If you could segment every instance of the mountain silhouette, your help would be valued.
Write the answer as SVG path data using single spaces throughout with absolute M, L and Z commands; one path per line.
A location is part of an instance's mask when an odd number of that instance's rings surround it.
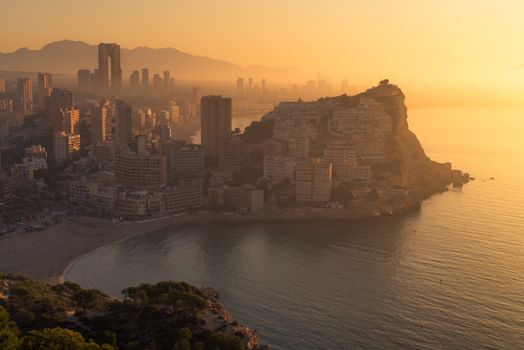
M 151 78 L 154 73 L 162 74 L 163 70 L 170 70 L 172 75 L 179 79 L 200 80 L 231 80 L 236 77 L 251 74 L 252 78 L 270 77 L 270 75 L 283 75 L 297 72 L 293 69 L 277 69 L 261 66 L 255 66 L 244 68 L 232 63 L 207 57 L 194 55 L 180 51 L 174 48 L 157 48 L 138 47 L 133 49 L 121 48 L 121 57 L 124 80 L 134 70 L 140 70 L 144 68 L 149 68 Z M 75 74 L 80 69 L 87 69 L 94 70 L 97 66 L 98 59 L 97 46 L 79 41 L 63 40 L 50 43 L 38 50 L 22 48 L 10 53 L 0 53 L 0 70 L 7 71 L 16 71 L 35 72 L 40 71 L 58 74 Z

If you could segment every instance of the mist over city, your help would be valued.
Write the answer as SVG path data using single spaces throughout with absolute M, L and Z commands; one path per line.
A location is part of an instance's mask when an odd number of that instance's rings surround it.
M 108 350 L 481 349 L 524 349 L 524 155 L 524 95 L 524 50 L 520 44 L 522 3 L 516 1 L 448 1 L 285 1 L 245 2 L 240 0 L 179 2 L 173 1 L 5 1 L 0 49 L 0 350 Z

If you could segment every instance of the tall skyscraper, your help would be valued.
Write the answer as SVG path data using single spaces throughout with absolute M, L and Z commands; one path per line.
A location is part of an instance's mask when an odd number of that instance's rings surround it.
M 53 129 L 55 132 L 64 131 L 65 123 L 65 115 L 61 112 L 70 109 L 72 109 L 74 105 L 73 94 L 71 91 L 64 89 L 58 89 L 54 88 L 56 89 L 52 89 L 47 106 L 47 115 L 53 126 Z
M 122 100 L 116 100 L 116 139 L 119 144 L 124 145 L 128 145 L 133 142 L 132 125 L 132 109 L 131 105 L 126 102 Z
M 80 70 L 79 70 L 77 75 L 78 81 L 78 88 L 79 92 L 83 93 L 87 93 L 91 92 L 91 88 L 92 76 L 91 72 L 87 69 L 82 69 Z
M 94 107 L 91 112 L 91 144 L 95 145 L 98 143 L 106 141 L 106 122 L 108 114 L 108 106 L 103 104 L 102 105 Z
M 163 80 L 164 85 L 163 89 L 165 94 L 168 94 L 170 89 L 170 85 L 169 87 L 170 81 L 170 71 L 165 71 L 163 72 L 163 76 L 164 82 Z
M 145 91 L 149 90 L 149 69 L 147 68 L 143 68 L 142 71 L 142 87 Z
M 179 123 L 183 121 L 183 117 L 180 113 L 180 108 L 176 103 L 175 101 L 170 101 L 169 114 L 170 112 L 170 119 L 171 123 Z
M 139 91 L 140 85 L 140 79 L 139 72 L 140 71 L 136 70 L 132 72 L 130 76 L 130 89 L 135 93 Z
M 90 92 L 93 93 L 98 93 L 99 89 L 98 68 L 97 70 L 96 68 L 91 74 L 91 83 Z
M 183 147 L 170 150 L 169 157 L 169 178 L 170 182 L 179 185 L 186 183 L 190 183 L 194 181 L 203 182 L 205 172 L 204 165 L 204 156 L 201 147 L 198 145 L 188 145 Z
M 17 87 L 18 99 L 17 110 L 24 115 L 33 115 L 33 96 L 32 83 L 31 79 L 27 78 L 19 78 L 17 81 Z
M 45 111 L 47 106 L 47 100 L 51 93 L 52 89 L 52 78 L 51 74 L 47 73 L 38 73 L 38 85 L 37 89 L 38 101 L 38 107 L 40 111 Z
M 1 79 L 0 80 L 0 93 L 2 93 L 6 92 L 5 80 Z
M 122 79 L 122 75 L 120 57 L 120 46 L 115 43 L 101 43 L 98 47 L 98 73 L 99 87 L 101 94 L 106 94 L 110 92 L 117 95 L 120 91 Z M 111 59 L 111 77 L 110 82 L 108 77 L 109 71 L 109 65 L 108 60 Z
M 153 79 L 153 90 L 155 94 L 159 94 L 162 90 L 163 83 L 162 79 L 159 74 L 154 74 Z
M 201 117 L 201 105 L 202 91 L 200 87 L 196 86 L 192 88 L 191 104 L 194 105 L 195 112 L 194 110 L 194 117 L 199 118 Z
M 220 157 L 220 153 L 224 148 L 225 144 L 229 141 L 231 137 L 232 121 L 231 98 L 224 98 L 221 96 L 204 96 L 201 100 L 201 141 L 205 158 L 213 162 L 218 162 Z
M 63 161 L 70 160 L 74 154 L 80 150 L 80 134 L 68 134 L 63 131 L 59 132 L 55 132 L 53 138 L 53 150 L 55 161 L 58 164 L 62 163 Z
M 242 78 L 238 78 L 236 84 L 236 95 L 237 99 L 243 99 L 244 95 L 244 79 Z
M 63 130 L 68 134 L 78 134 L 79 132 L 80 111 L 77 109 L 72 108 L 70 109 L 62 110 L 63 118 L 64 122 L 64 126 Z
M 175 83 L 175 79 L 174 77 L 170 77 L 169 80 L 168 87 L 169 85 L 169 91 L 172 92 L 174 91 Z

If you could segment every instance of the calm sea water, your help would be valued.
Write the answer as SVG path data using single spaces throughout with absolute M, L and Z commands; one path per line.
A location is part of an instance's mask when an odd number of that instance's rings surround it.
M 238 320 L 255 328 L 274 349 L 524 349 L 524 172 L 523 113 L 509 110 L 456 109 L 452 110 L 416 110 L 410 112 L 410 124 L 432 158 L 441 161 L 452 161 L 456 167 L 470 171 L 477 179 L 462 189 L 436 195 L 424 203 L 419 213 L 403 218 L 390 218 L 369 223 L 348 224 L 319 222 L 298 223 L 229 224 L 209 223 L 169 228 L 98 249 L 77 261 L 66 276 L 70 280 L 114 294 L 128 286 L 168 279 L 183 280 L 198 286 L 211 286 L 219 290 L 222 301 Z

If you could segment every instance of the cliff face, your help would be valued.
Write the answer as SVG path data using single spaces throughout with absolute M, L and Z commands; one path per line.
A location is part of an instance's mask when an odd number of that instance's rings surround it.
M 387 163 L 386 169 L 394 174 L 391 178 L 394 186 L 413 188 L 422 196 L 444 190 L 451 183 L 461 185 L 467 178 L 458 170 L 451 170 L 451 163 L 439 163 L 431 160 L 426 154 L 416 135 L 409 129 L 407 109 L 405 102 L 405 96 L 399 87 L 388 83 L 381 84 L 355 96 L 342 96 L 324 99 L 324 101 L 338 102 L 341 106 L 356 105 L 361 98 L 370 98 L 380 103 L 391 117 L 392 131 L 388 141 L 386 150 L 387 156 L 382 165 L 378 162 L 374 166 L 380 168 Z

